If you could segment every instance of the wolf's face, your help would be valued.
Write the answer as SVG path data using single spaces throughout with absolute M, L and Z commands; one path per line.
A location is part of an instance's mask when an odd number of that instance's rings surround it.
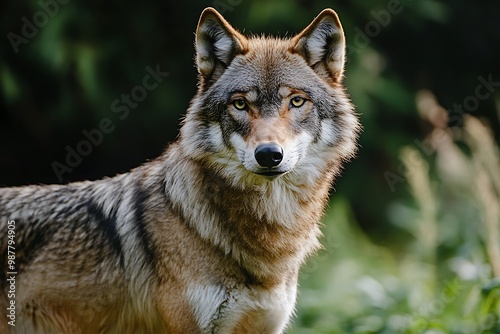
M 341 85 L 345 48 L 344 35 L 336 14 L 331 10 L 324 10 L 303 32 L 291 39 L 281 39 L 258 37 L 246 38 L 236 31 L 213 9 L 206 9 L 201 16 L 196 36 L 197 62 L 200 78 L 199 91 L 193 102 L 182 129 L 182 138 L 187 140 L 190 152 L 208 162 L 226 176 L 232 177 L 245 175 L 263 180 L 273 180 L 288 173 L 292 177 L 320 176 L 326 168 L 333 168 L 332 163 L 348 158 L 355 152 L 355 142 L 359 126 L 351 105 Z

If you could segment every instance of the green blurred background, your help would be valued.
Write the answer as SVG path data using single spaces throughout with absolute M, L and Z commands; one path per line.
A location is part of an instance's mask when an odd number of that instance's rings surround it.
M 377 0 L 373 1 L 251 0 L 180 1 L 8 0 L 0 3 L 0 186 L 10 186 L 37 183 L 61 183 L 116 175 L 155 157 L 177 136 L 180 120 L 197 88 L 193 56 L 194 31 L 201 11 L 208 6 L 216 7 L 236 28 L 245 33 L 291 36 L 301 30 L 325 7 L 333 8 L 340 16 L 349 46 L 345 83 L 364 125 L 358 158 L 349 164 L 332 192 L 333 199 L 325 219 L 325 250 L 310 261 L 303 272 L 297 319 L 291 333 L 500 333 L 499 310 L 498 266 L 500 174 L 498 153 L 500 102 L 500 1 Z M 106 117 L 114 126 L 80 163 L 59 178 L 53 170 L 54 161 L 65 164 L 66 154 L 86 138 L 83 132 L 95 130 Z M 112 110 L 113 101 L 141 86 L 149 66 L 170 74 L 123 118 Z M 442 297 L 451 288 L 453 297 Z M 449 121 L 439 121 L 448 113 Z

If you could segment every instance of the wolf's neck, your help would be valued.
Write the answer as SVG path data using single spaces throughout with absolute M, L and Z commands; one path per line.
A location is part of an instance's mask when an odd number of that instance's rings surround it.
M 320 234 L 318 224 L 327 198 L 330 180 L 302 186 L 292 183 L 284 177 L 271 181 L 264 181 L 251 185 L 243 183 L 239 186 L 217 175 L 216 171 L 185 157 L 172 157 L 166 169 L 166 192 L 172 204 L 173 209 L 179 213 L 187 224 L 197 232 L 201 238 L 208 241 L 221 249 L 227 255 L 232 257 L 249 272 L 260 277 L 278 276 L 297 270 L 305 257 L 319 247 L 318 238 Z

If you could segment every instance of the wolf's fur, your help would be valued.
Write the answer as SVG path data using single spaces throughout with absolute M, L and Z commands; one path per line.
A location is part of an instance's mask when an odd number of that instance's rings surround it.
M 183 122 L 180 137 L 157 159 L 124 174 L 94 182 L 82 182 L 60 185 L 5 188 L 0 190 L 1 269 L 0 276 L 0 308 L 5 314 L 8 303 L 6 241 L 7 221 L 15 221 L 16 249 L 16 327 L 9 326 L 4 313 L 0 319 L 0 332 L 28 333 L 281 333 L 290 321 L 295 303 L 299 267 L 306 257 L 318 249 L 319 223 L 331 185 L 343 162 L 353 157 L 359 126 L 353 108 L 342 86 L 345 44 L 342 28 L 335 12 L 329 9 L 322 12 L 304 31 L 292 38 L 245 37 L 234 29 L 214 9 L 206 9 L 201 16 L 196 35 L 197 64 L 199 71 L 199 88 Z M 261 166 L 256 157 L 257 146 L 271 143 L 283 150 L 276 166 Z

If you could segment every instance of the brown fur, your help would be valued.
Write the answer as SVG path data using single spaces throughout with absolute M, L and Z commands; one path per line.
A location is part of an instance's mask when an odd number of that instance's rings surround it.
M 0 228 L 6 230 L 6 221 L 16 220 L 16 283 L 17 327 L 8 327 L 5 317 L 0 318 L 0 332 L 5 333 L 254 333 L 283 333 L 294 310 L 299 269 L 304 260 L 319 248 L 319 222 L 328 198 L 329 189 L 343 162 L 354 156 L 359 126 L 354 110 L 341 85 L 345 45 L 342 28 L 333 10 L 325 10 L 302 32 L 292 39 L 248 38 L 236 31 L 214 9 L 207 9 L 201 16 L 196 35 L 197 57 L 200 84 L 182 126 L 180 138 L 158 158 L 125 174 L 93 182 L 80 182 L 62 186 L 35 186 L 0 189 Z M 271 143 L 282 150 L 281 161 L 276 166 L 266 166 L 256 158 L 257 147 Z M 4 310 L 8 304 L 6 278 L 3 271 L 0 275 L 0 306 Z M 238 109 L 234 99 L 242 99 L 247 107 Z M 291 104 L 296 96 L 304 99 L 300 106 Z M 2 240 L 0 250 L 4 255 L 8 245 Z M 1 257 L 0 266 L 6 269 L 6 259 Z

